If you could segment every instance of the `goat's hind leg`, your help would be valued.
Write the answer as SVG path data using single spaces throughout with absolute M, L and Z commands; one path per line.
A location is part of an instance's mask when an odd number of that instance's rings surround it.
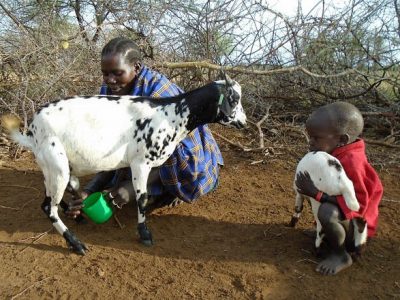
M 315 252 L 318 257 L 322 254 L 321 249 L 321 245 L 323 241 L 324 235 L 322 225 L 319 220 L 318 217 L 318 212 L 320 205 L 320 203 L 313 198 L 309 198 L 315 222 L 316 222 L 316 229 L 315 248 Z
M 65 225 L 60 218 L 58 214 L 58 206 L 62 199 L 65 190 L 69 181 L 70 177 L 68 162 L 64 149 L 58 139 L 53 137 L 43 143 L 49 143 L 49 147 L 45 147 L 36 155 L 37 161 L 43 172 L 45 180 L 46 196 L 41 206 L 43 211 L 51 221 L 54 227 L 65 239 L 69 248 L 79 254 L 84 255 L 87 248 Z
M 366 221 L 362 218 L 354 218 L 352 219 L 354 234 L 354 239 L 355 253 L 357 257 L 360 257 L 362 253 L 362 249 L 365 245 L 367 241 L 367 226 Z
M 147 183 L 149 175 L 151 169 L 144 164 L 136 164 L 131 164 L 132 177 L 132 181 L 133 185 L 136 195 L 136 199 L 138 211 L 138 225 L 137 227 L 141 243 L 147 246 L 153 245 L 152 235 L 146 224 L 146 216 L 145 216 L 147 204 L 148 197 L 147 190 Z

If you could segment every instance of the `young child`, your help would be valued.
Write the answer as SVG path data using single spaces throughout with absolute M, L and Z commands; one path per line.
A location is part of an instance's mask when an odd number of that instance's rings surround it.
M 352 259 L 349 253 L 354 245 L 353 235 L 354 229 L 350 220 L 356 217 L 362 218 L 366 221 L 368 232 L 368 237 L 374 237 L 378 221 L 378 206 L 382 198 L 383 188 L 380 180 L 376 172 L 367 160 L 364 141 L 359 137 L 363 130 L 364 122 L 360 112 L 354 105 L 344 102 L 336 102 L 321 107 L 312 113 L 306 122 L 306 130 L 309 137 L 309 151 L 324 151 L 336 157 L 341 163 L 348 177 L 352 180 L 360 207 L 358 212 L 349 211 L 345 203 L 344 198 L 340 195 L 328 195 L 324 193 L 320 199 L 321 204 L 318 213 L 318 217 L 321 223 L 330 252 L 326 258 L 318 264 L 316 271 L 326 275 L 332 275 L 352 265 Z M 296 185 L 300 193 L 315 199 L 318 192 L 308 173 L 302 173 L 296 177 Z
M 162 166 L 151 171 L 148 182 L 149 200 L 148 204 L 157 207 L 170 204 L 176 197 L 188 203 L 213 190 L 217 185 L 219 174 L 219 166 L 224 163 L 218 146 L 206 124 L 193 130 L 178 146 L 172 155 Z M 100 94 L 107 95 L 122 95 L 145 96 L 158 98 L 175 96 L 183 91 L 163 75 L 143 65 L 140 49 L 132 40 L 121 37 L 110 40 L 104 47 L 101 54 L 101 69 L 103 76 L 103 83 Z M 86 198 L 91 193 L 107 189 L 117 206 L 121 207 L 136 197 L 131 178 L 130 170 L 122 169 L 122 170 L 98 173 L 84 188 L 80 200 L 74 202 L 65 213 L 76 218 L 80 213 L 82 199 Z

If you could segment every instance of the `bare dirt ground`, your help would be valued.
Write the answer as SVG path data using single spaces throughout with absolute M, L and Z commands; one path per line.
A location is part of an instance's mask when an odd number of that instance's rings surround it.
M 101 225 L 92 224 L 80 225 L 63 217 L 67 225 L 90 249 L 86 256 L 79 256 L 69 252 L 63 238 L 56 233 L 40 208 L 44 193 L 41 174 L 27 151 L 16 162 L 0 156 L 0 299 L 217 299 L 318 299 L 400 299 L 400 166 L 390 162 L 400 151 L 376 146 L 368 146 L 368 153 L 384 184 L 385 192 L 380 209 L 380 223 L 377 237 L 369 243 L 362 258 L 350 268 L 333 277 L 324 277 L 314 271 L 318 260 L 312 253 L 313 240 L 304 233 L 314 226 L 308 204 L 297 228 L 286 227 L 294 208 L 293 175 L 296 163 L 305 151 L 303 146 L 276 149 L 268 154 L 243 152 L 218 139 L 226 164 L 222 171 L 219 189 L 190 205 L 184 204 L 172 209 L 162 208 L 150 214 L 148 220 L 156 244 L 151 248 L 138 244 L 136 232 L 136 210 L 131 204 L 117 214 L 125 227 L 121 230 L 113 220 Z M 232 138 L 236 133 L 218 127 L 219 132 Z

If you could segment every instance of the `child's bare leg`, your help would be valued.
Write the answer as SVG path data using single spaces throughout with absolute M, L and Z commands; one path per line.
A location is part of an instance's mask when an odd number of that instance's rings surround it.
M 343 220 L 342 214 L 337 205 L 330 203 L 322 203 L 318 212 L 318 217 L 321 223 L 327 240 L 328 240 L 330 249 L 333 252 L 328 255 L 328 257 L 318 264 L 316 271 L 317 271 L 325 275 L 333 275 L 352 265 L 352 258 L 346 250 L 345 243 L 347 232 L 345 227 L 346 223 Z

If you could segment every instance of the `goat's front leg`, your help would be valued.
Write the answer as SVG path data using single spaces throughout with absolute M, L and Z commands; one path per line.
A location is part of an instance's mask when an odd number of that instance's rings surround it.
M 304 196 L 298 192 L 297 191 L 296 186 L 295 188 L 296 195 L 295 202 L 295 212 L 292 216 L 290 223 L 287 225 L 290 227 L 295 227 L 300 217 L 301 213 L 303 209 Z
M 146 217 L 145 215 L 147 203 L 148 201 L 147 186 L 148 177 L 151 169 L 146 163 L 140 164 L 134 163 L 136 164 L 131 164 L 132 177 L 132 181 L 134 189 L 136 195 L 136 199 L 138 210 L 138 231 L 141 243 L 147 246 L 151 246 L 153 244 L 152 235 L 146 224 Z

